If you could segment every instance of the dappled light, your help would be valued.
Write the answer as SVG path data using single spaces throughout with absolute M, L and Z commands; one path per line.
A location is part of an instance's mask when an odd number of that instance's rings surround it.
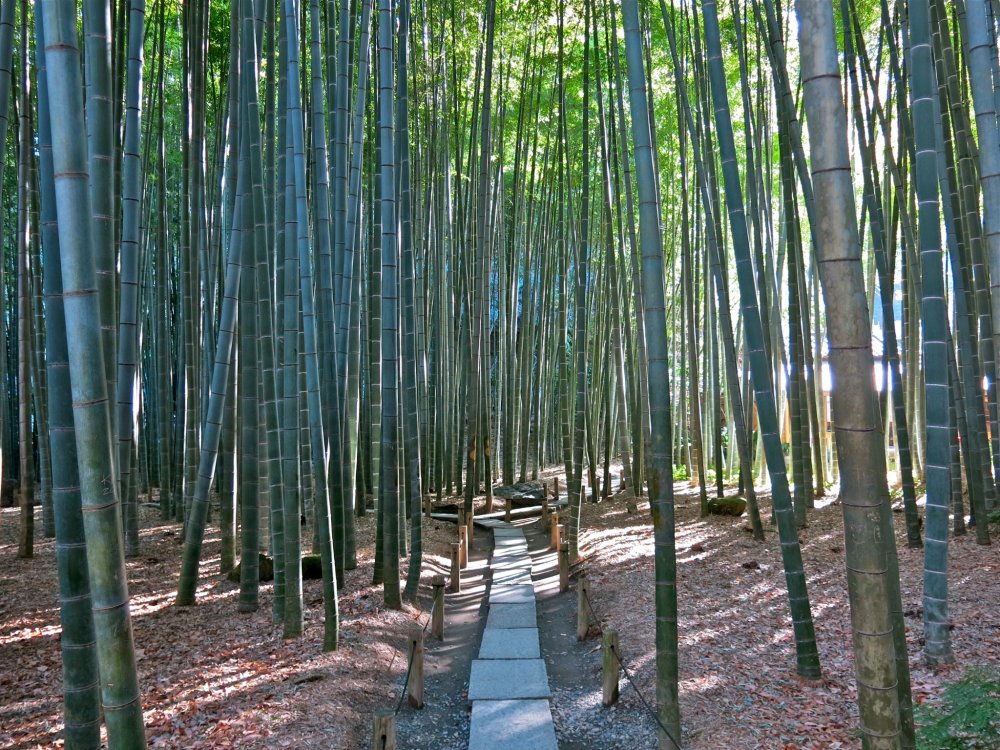
M 681 708 L 691 727 L 690 749 L 764 746 L 778 733 L 795 748 L 849 747 L 856 723 L 853 667 L 842 548 L 841 509 L 831 497 L 814 511 L 809 526 L 801 532 L 807 579 L 824 671 L 823 680 L 813 684 L 796 679 L 793 633 L 788 616 L 787 594 L 773 530 L 762 545 L 752 540 L 741 519 L 699 519 L 696 492 L 676 484 L 678 511 L 677 537 Z M 605 627 L 614 627 L 621 635 L 623 652 L 645 691 L 653 691 L 652 546 L 648 515 L 623 513 L 620 500 L 610 505 L 584 506 L 586 530 L 581 533 L 594 606 Z M 956 558 L 952 594 L 958 626 L 952 633 L 975 663 L 995 662 L 998 615 L 985 610 L 974 592 L 991 585 L 990 566 L 976 566 L 975 545 L 962 545 Z M 912 676 L 917 701 L 931 699 L 955 671 L 929 671 L 919 662 L 919 642 L 910 640 Z M 911 611 L 920 598 L 920 558 L 901 548 L 901 560 L 908 625 L 917 626 Z M 811 710 L 789 710 L 790 705 L 808 705 Z
M 279 0 L 0 0 L 0 748 L 504 750 L 796 750 L 1000 746 L 1000 727 L 979 719 L 997 712 L 988 675 L 1000 670 L 1000 584 L 993 546 L 1000 514 L 1000 216 L 1000 0 Z
M 398 613 L 382 609 L 379 589 L 349 573 L 353 585 L 341 600 L 342 650 L 325 655 L 306 639 L 298 644 L 276 640 L 266 595 L 253 615 L 237 615 L 234 610 L 240 588 L 218 576 L 218 533 L 207 539 L 206 569 L 216 571 L 199 587 L 197 608 L 174 607 L 176 571 L 168 571 L 176 556 L 174 539 L 180 528 L 174 524 L 157 524 L 143 529 L 145 556 L 129 562 L 132 613 L 137 647 L 137 660 L 145 703 L 144 720 L 152 747 L 181 742 L 187 748 L 266 748 L 320 731 L 332 747 L 354 748 L 344 731 L 357 732 L 368 719 L 360 710 L 317 706 L 317 698 L 342 679 L 352 684 L 353 706 L 392 696 L 393 682 L 405 669 L 405 640 L 397 632 L 407 622 L 425 623 L 428 614 L 412 607 Z M 0 661 L 0 682 L 14 686 L 0 712 L 0 738 L 11 748 L 51 747 L 60 735 L 60 686 L 58 609 L 31 609 L 31 617 L 0 619 L 3 655 Z M 8 606 L 20 607 L 55 596 L 54 570 L 50 564 L 30 590 L 11 583 L 4 586 Z M 307 628 L 311 634 L 322 628 L 318 582 L 306 582 Z M 40 550 L 40 560 L 13 563 L 12 580 L 21 580 L 21 568 L 46 563 Z M 445 569 L 441 557 L 428 557 L 428 573 Z M 359 547 L 359 558 L 371 560 L 371 543 Z M 351 666 L 358 661 L 368 665 L 363 672 Z M 2 552 L 11 549 L 6 540 L 0 540 Z

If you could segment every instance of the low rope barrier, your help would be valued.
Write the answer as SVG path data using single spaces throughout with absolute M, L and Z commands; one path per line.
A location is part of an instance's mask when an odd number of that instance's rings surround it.
M 428 617 L 426 622 L 423 626 L 423 632 L 426 633 L 427 629 L 430 625 L 433 619 L 433 616 L 438 603 L 433 599 L 431 608 L 428 613 Z
M 678 750 L 682 750 L 681 746 L 666 727 L 660 719 L 657 713 L 642 693 L 637 684 L 633 679 L 631 672 L 623 661 L 617 649 L 612 646 L 611 651 L 624 674 L 628 682 L 633 688 L 643 705 L 673 745 Z M 584 598 L 586 602 L 592 618 L 598 629 L 598 632 L 603 634 L 603 629 L 600 620 L 594 609 L 588 593 L 584 591 Z
M 406 675 L 397 705 L 393 714 L 398 714 L 406 697 L 406 693 L 412 669 L 415 652 L 415 649 L 411 649 Z
M 408 663 L 406 674 L 400 695 L 399 700 L 395 709 L 394 714 L 398 714 L 402 706 L 407 694 L 407 690 L 415 657 L 416 649 L 410 649 L 410 653 Z M 433 618 L 434 611 L 437 603 L 433 601 L 431 609 L 428 613 L 428 617 L 427 622 L 423 625 L 422 632 L 425 634 Z M 392 665 L 390 663 L 390 671 Z

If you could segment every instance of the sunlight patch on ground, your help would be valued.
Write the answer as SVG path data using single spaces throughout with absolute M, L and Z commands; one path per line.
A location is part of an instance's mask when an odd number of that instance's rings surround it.
M 722 689 L 726 687 L 726 684 L 718 675 L 713 674 L 709 675 L 703 675 L 679 681 L 680 689 L 688 692 L 703 693 L 716 689 Z
M 173 602 L 173 596 L 169 593 L 164 594 L 158 593 L 142 596 L 133 596 L 130 600 L 131 603 L 130 610 L 133 617 L 140 617 L 154 613 L 169 607 Z
M 26 624 L 24 619 L 18 621 L 16 620 L 12 623 L 13 629 L 6 634 L 0 637 L 0 646 L 13 644 L 19 641 L 24 641 L 36 638 L 42 638 L 57 635 L 61 630 L 61 626 L 57 625 L 48 625 L 39 627 Z M 19 627 L 19 622 L 22 623 Z
M 824 496 L 816 498 L 814 501 L 816 509 L 822 509 L 832 505 L 839 499 L 839 494 L 829 491 Z

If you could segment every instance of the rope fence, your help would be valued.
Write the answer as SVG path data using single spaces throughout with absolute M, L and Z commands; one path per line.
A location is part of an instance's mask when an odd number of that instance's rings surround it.
M 407 692 L 416 654 L 418 649 L 416 648 L 410 648 L 410 652 L 406 674 L 397 705 L 393 714 L 398 714 L 402 707 L 403 703 L 407 696 Z M 427 620 L 422 627 L 421 632 L 421 639 L 426 633 L 432 621 L 437 602 L 436 599 L 432 601 L 432 606 L 428 614 Z
M 423 708 L 423 641 L 428 629 L 435 620 L 435 615 L 439 607 L 443 608 L 443 578 L 436 576 L 433 582 L 435 592 L 431 607 L 427 614 L 426 622 L 420 627 L 418 620 L 409 638 L 409 654 L 406 672 L 397 703 L 394 709 L 379 709 L 374 713 L 372 741 L 370 747 L 374 750 L 396 750 L 395 733 L 395 719 L 408 697 L 413 708 Z M 396 653 L 388 666 L 390 673 L 395 662 Z M 414 688 L 410 689 L 411 679 L 416 672 Z M 436 625 L 434 630 L 439 631 L 440 625 Z
M 416 651 L 415 649 L 410 649 L 410 655 L 406 675 L 402 689 L 400 693 L 399 699 L 393 714 L 398 714 L 401 709 L 407 693 L 407 689 L 412 671 L 412 668 Z
M 633 688 L 643 705 L 675 748 L 682 750 L 681 746 L 660 719 L 657 712 L 646 698 L 633 678 L 631 671 L 622 659 L 616 644 L 610 644 L 610 650 L 628 682 Z M 581 589 L 582 597 L 586 603 L 594 623 L 597 627 L 599 633 L 603 635 L 604 631 L 601 622 L 594 609 L 588 591 L 584 588 Z

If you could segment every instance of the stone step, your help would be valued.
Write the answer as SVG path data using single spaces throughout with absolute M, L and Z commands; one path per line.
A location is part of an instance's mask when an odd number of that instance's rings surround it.
M 489 605 L 504 604 L 513 604 L 534 602 L 535 599 L 534 588 L 531 584 L 499 584 L 495 583 L 491 588 L 489 598 Z
M 506 558 L 520 556 L 528 556 L 527 546 L 520 544 L 513 544 L 509 545 L 497 546 L 492 556 L 494 558 L 500 557 L 501 559 Z
M 484 630 L 478 659 L 540 659 L 539 632 L 537 628 L 531 628 L 510 628 L 504 629 L 488 628 Z
M 493 530 L 507 528 L 511 528 L 511 524 L 499 518 L 494 517 L 476 516 L 475 525 Z
M 471 719 L 469 750 L 557 750 L 558 747 L 550 708 L 547 700 L 480 700 L 473 703 Z
M 501 535 L 495 537 L 494 544 L 496 550 L 517 549 L 527 549 L 527 543 L 523 536 L 507 535 L 508 536 Z
M 549 698 L 551 694 L 544 660 L 539 659 L 477 659 L 472 662 L 468 693 L 469 701 L 539 698 Z
M 495 541 L 500 540 L 515 539 L 523 541 L 525 540 L 523 529 L 509 525 L 505 527 L 498 527 L 493 530 L 494 539 Z
M 537 626 L 537 617 L 535 603 L 533 599 L 530 603 L 495 604 L 490 606 L 486 628 L 533 628 Z
M 502 545 L 494 549 L 493 556 L 528 555 L 527 547 L 525 543 L 514 543 L 512 544 Z
M 492 556 L 490 563 L 491 567 L 499 569 L 518 568 L 532 568 L 532 558 L 526 553 L 511 553 L 507 554 L 501 553 L 502 554 Z
M 494 585 L 501 584 L 532 584 L 531 571 L 530 567 L 505 567 L 501 569 L 492 570 L 492 581 Z

